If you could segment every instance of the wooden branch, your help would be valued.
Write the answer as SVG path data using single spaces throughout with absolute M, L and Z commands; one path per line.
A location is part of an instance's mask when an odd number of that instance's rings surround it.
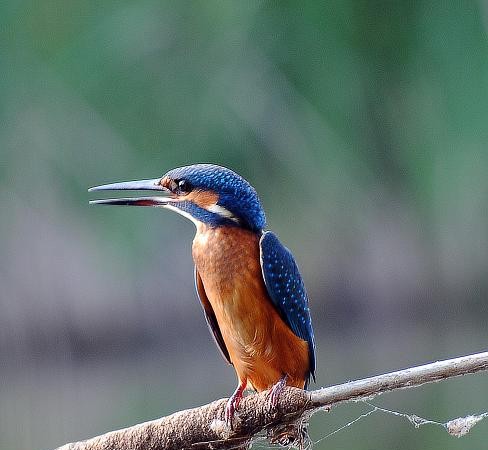
M 484 352 L 461 357 L 432 363 L 405 369 L 373 377 L 325 388 L 310 392 L 312 404 L 316 406 L 332 405 L 337 403 L 375 396 L 384 392 L 399 389 L 419 386 L 426 383 L 434 382 L 449 378 L 488 370 L 488 352 Z
M 178 412 L 166 417 L 108 433 L 88 440 L 67 444 L 56 450 L 159 450 L 247 448 L 247 444 L 256 433 L 266 430 L 276 439 L 280 437 L 281 432 L 286 439 L 299 438 L 298 434 L 302 431 L 297 425 L 303 417 L 307 418 L 320 408 L 329 407 L 340 403 L 373 397 L 387 391 L 416 386 L 462 375 L 488 370 L 488 351 L 406 369 L 360 380 L 307 392 L 294 388 L 286 388 L 280 397 L 276 408 L 272 408 L 267 400 L 266 392 L 245 397 L 242 401 L 235 419 L 234 429 L 230 430 L 223 421 L 225 398 L 200 407 Z

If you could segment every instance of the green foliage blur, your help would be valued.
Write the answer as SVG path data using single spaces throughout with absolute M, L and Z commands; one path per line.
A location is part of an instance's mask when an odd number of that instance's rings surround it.
M 484 1 L 244 1 L 18 1 L 0 2 L 0 377 L 0 448 L 6 450 L 51 448 L 227 396 L 234 390 L 235 372 L 223 362 L 209 335 L 194 292 L 190 246 L 194 231 L 191 224 L 171 213 L 147 208 L 89 208 L 87 187 L 107 182 L 158 177 L 173 167 L 199 162 L 217 163 L 235 169 L 256 187 L 264 204 L 269 225 L 295 254 L 308 288 L 318 348 L 317 387 L 425 362 L 484 350 L 488 341 L 488 4 Z M 485 449 L 488 425 L 484 420 L 459 441 L 435 426 L 416 429 L 398 417 L 376 414 L 316 444 L 314 448 L 393 449 Z M 382 397 L 376 404 L 439 421 L 488 410 L 488 376 L 478 375 Z M 311 437 L 317 441 L 369 409 L 357 403 L 312 418 Z

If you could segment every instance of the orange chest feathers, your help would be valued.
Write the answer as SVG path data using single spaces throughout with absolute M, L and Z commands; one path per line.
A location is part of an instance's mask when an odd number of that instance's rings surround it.
M 309 365 L 307 343 L 293 334 L 278 314 L 268 295 L 261 272 L 259 242 L 260 236 L 247 230 L 235 227 L 202 228 L 198 230 L 193 243 L 192 251 L 195 264 L 202 281 L 205 291 L 218 323 L 222 337 L 238 376 L 241 381 L 245 380 L 259 391 L 266 389 L 275 383 L 286 373 L 289 378 L 288 384 L 303 388 Z
M 195 236 L 192 249 L 194 261 L 203 283 L 207 295 L 219 323 L 223 335 L 232 334 L 234 340 L 241 341 L 247 345 L 255 333 L 251 324 L 267 318 L 258 317 L 264 312 L 262 307 L 256 307 L 265 299 L 266 289 L 261 274 L 259 248 L 259 236 L 241 228 L 207 228 Z M 262 323 L 261 328 L 266 324 Z

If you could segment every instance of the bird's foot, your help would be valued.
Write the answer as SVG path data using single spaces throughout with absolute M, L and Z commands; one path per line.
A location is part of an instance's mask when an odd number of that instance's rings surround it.
M 225 409 L 224 416 L 226 424 L 233 431 L 233 422 L 235 413 L 238 408 L 244 392 L 247 383 L 240 383 L 232 395 L 228 400 Z
M 273 385 L 267 396 L 267 399 L 272 408 L 276 407 L 280 396 L 282 392 L 286 385 L 288 376 L 286 374 L 281 377 L 277 383 Z

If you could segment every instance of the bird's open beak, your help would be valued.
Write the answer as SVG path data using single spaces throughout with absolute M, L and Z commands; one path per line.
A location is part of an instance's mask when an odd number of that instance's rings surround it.
M 170 191 L 161 185 L 161 178 L 156 179 L 144 180 L 123 182 L 102 185 L 88 189 L 88 192 L 108 190 L 147 190 L 158 191 L 166 193 Z M 154 207 L 167 205 L 172 199 L 168 197 L 158 196 L 152 197 L 145 197 L 125 198 L 111 199 L 93 200 L 88 203 L 93 204 L 118 205 L 139 206 L 152 206 Z

